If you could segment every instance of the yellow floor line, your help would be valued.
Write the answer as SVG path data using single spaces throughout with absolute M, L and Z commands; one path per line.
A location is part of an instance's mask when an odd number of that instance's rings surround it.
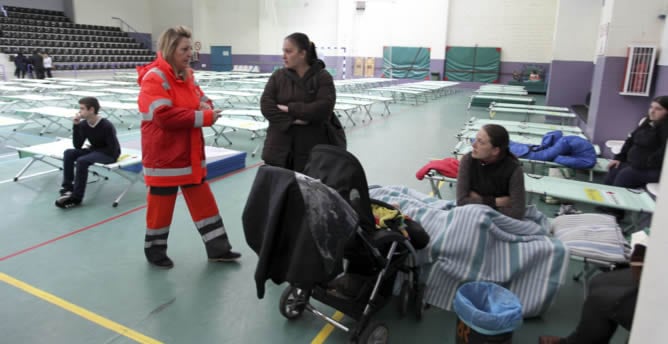
M 321 344 L 325 342 L 325 341 L 333 330 L 334 326 L 330 324 L 326 324 L 321 330 L 316 337 L 312 340 L 311 344 Z M 344 314 L 338 311 L 336 311 L 332 317 L 334 320 L 339 321 L 343 318 Z
M 3 273 L 0 273 L 0 281 L 4 282 L 17 288 L 73 313 L 92 322 L 133 340 L 139 343 L 157 344 L 162 342 L 146 336 L 122 325 L 105 318 L 62 299 L 54 295 L 34 287 Z

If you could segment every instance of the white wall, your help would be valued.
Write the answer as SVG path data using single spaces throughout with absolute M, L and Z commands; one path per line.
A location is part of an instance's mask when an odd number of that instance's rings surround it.
M 210 53 L 210 45 L 232 45 L 232 54 L 259 54 L 259 31 L 258 7 L 261 0 L 249 0 L 245 1 L 229 0 L 192 0 L 192 16 L 195 40 L 201 41 L 202 45 L 201 53 Z
M 370 56 L 381 57 L 383 46 L 392 45 L 432 47 L 432 58 L 443 58 L 445 49 L 448 0 L 366 0 L 366 11 L 357 11 L 353 0 L 330 1 L 326 0 L 299 1 L 295 0 L 259 0 L 242 2 L 233 0 L 193 0 L 193 22 L 195 35 L 202 39 L 203 46 L 202 53 L 209 53 L 209 45 L 231 45 L 234 54 L 257 54 L 280 55 L 284 37 L 294 32 L 304 32 L 320 47 L 346 47 L 347 56 Z M 342 51 L 319 49 L 319 54 L 342 55 Z
M 294 32 L 304 32 L 318 47 L 331 46 L 338 46 L 338 6 L 337 1 L 325 0 L 312 0 L 308 1 L 290 0 L 259 0 L 259 39 L 258 54 L 280 55 L 284 38 Z M 234 47 L 232 53 L 238 53 Z
M 592 61 L 595 55 L 599 32 L 599 25 L 603 7 L 601 0 L 558 0 L 557 14 L 554 32 L 553 50 L 552 59 L 564 61 Z
M 74 22 L 80 24 L 100 25 L 109 26 L 118 26 L 118 20 L 112 20 L 111 17 L 120 17 L 140 33 L 152 33 L 152 22 L 153 14 L 150 9 L 149 0 L 124 0 L 102 1 L 80 0 L 72 0 L 74 13 Z
M 664 21 L 657 18 L 659 14 L 663 13 L 666 4 L 666 0 L 645 0 L 641 1 L 619 0 L 607 0 L 605 6 L 604 13 L 607 12 L 607 8 L 611 7 L 612 14 L 608 30 L 605 52 L 605 56 L 612 56 L 625 57 L 627 54 L 627 48 L 629 44 L 637 43 L 640 44 L 655 44 L 659 46 L 664 25 Z M 605 24 L 608 19 L 604 16 L 601 21 L 601 25 Z
M 552 58 L 554 31 L 557 6 L 557 0 L 450 0 L 450 7 L 447 42 L 448 46 L 462 46 L 501 47 L 501 61 L 550 63 Z
M 668 65 L 668 19 L 664 19 L 662 35 L 659 47 L 659 55 L 658 64 L 664 66 Z M 665 11 L 664 9 L 664 14 L 668 15 L 668 5 Z
M 152 23 L 151 30 L 144 33 L 151 33 L 153 42 L 156 42 L 162 32 L 168 28 L 179 25 L 183 25 L 193 29 L 193 2 L 180 0 L 148 0 L 151 23 Z M 193 41 L 198 40 L 195 31 L 193 34 Z
M 668 275 L 666 271 L 666 262 L 668 262 L 668 228 L 668 212 L 664 211 L 668 208 L 668 168 L 663 168 L 659 193 L 662 197 L 658 197 L 651 226 L 651 235 L 649 239 L 642 276 L 631 335 L 631 344 L 650 343 L 666 343 L 664 330 L 668 327 L 668 318 L 665 313 L 668 308 L 668 298 L 666 294 L 668 287 Z M 667 163 L 668 150 L 664 158 L 664 167 Z
M 448 24 L 448 14 L 449 0 L 395 0 L 391 1 L 383 0 L 367 0 L 365 11 L 356 11 L 355 0 L 339 0 L 339 41 L 349 47 L 347 54 L 351 56 L 369 56 L 382 57 L 384 46 L 426 47 L 431 48 L 431 58 L 444 59 Z

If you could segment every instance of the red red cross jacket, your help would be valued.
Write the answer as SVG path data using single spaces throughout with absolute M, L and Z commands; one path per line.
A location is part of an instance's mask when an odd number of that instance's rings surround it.
M 199 183 L 206 177 L 206 168 L 202 127 L 211 126 L 214 122 L 215 115 L 213 110 L 199 111 L 201 101 L 213 105 L 195 82 L 192 69 L 187 69 L 187 80 L 177 79 L 172 68 L 159 52 L 158 57 L 151 64 L 137 68 L 139 76 L 138 83 L 141 87 L 138 99 L 138 105 L 142 118 L 141 130 L 142 144 L 142 159 L 146 185 L 153 186 L 173 186 Z

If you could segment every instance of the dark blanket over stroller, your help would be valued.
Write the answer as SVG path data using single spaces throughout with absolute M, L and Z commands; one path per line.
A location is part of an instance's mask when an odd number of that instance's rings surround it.
M 327 282 L 342 271 L 342 260 L 345 244 L 354 233 L 358 223 L 358 216 L 348 203 L 335 191 L 317 180 L 293 171 L 271 166 L 261 166 L 249 195 L 242 217 L 245 237 L 248 244 L 258 255 L 259 259 L 255 274 L 258 297 L 263 298 L 265 282 L 268 278 L 278 284 L 285 282 L 307 289 L 318 283 Z

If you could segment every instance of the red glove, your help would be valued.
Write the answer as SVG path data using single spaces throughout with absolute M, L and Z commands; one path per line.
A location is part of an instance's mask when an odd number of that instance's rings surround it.
M 458 173 L 459 163 L 458 159 L 452 158 L 447 158 L 440 160 L 435 160 L 428 163 L 419 170 L 416 174 L 416 178 L 419 180 L 423 180 L 424 176 L 432 169 L 447 177 L 456 178 Z

